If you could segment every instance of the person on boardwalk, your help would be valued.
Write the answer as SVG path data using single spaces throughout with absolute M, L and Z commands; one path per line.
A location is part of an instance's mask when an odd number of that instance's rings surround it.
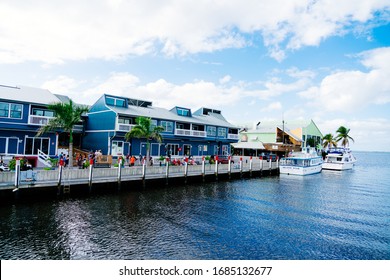
M 136 157 L 132 156 L 131 155 L 130 162 L 129 166 L 134 166 L 135 164 L 136 159 L 134 158 Z

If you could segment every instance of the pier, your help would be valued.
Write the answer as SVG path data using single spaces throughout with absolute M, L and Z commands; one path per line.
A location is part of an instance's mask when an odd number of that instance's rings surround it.
M 40 195 L 47 194 L 57 196 L 65 196 L 70 194 L 83 192 L 92 193 L 103 189 L 114 190 L 128 189 L 140 187 L 144 188 L 158 184 L 158 185 L 185 184 L 191 182 L 199 182 L 225 180 L 265 176 L 274 175 L 278 174 L 279 166 L 279 161 L 264 160 L 257 158 L 245 157 L 241 158 L 237 161 L 226 164 L 210 163 L 203 161 L 197 165 L 190 165 L 186 163 L 182 165 L 178 166 L 171 165 L 167 163 L 151 166 L 142 165 L 127 167 L 129 166 L 105 168 L 94 168 L 92 165 L 85 169 L 69 168 L 59 167 L 54 170 L 35 170 L 21 171 L 17 167 L 15 172 L 2 172 L 0 178 L 0 199 L 12 200 L 13 199 L 31 195 Z

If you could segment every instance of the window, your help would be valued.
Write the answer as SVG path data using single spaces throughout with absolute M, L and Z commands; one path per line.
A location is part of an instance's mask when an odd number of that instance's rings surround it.
M 17 104 L 0 102 L 0 117 L 10 118 L 21 119 L 22 117 L 22 108 L 23 108 L 21 104 Z
M 32 108 L 32 115 L 37 116 L 54 117 L 54 112 L 52 111 L 42 109 L 38 109 L 34 108 L 33 110 Z
M 216 127 L 212 126 L 208 126 L 207 129 L 207 136 L 216 136 Z
M 112 148 L 111 155 L 115 156 L 122 155 L 123 155 L 123 148 L 124 142 L 122 141 L 112 141 Z
M 190 111 L 187 109 L 177 108 L 177 114 L 181 116 L 190 116 Z
M 114 98 L 106 97 L 106 104 L 108 105 L 115 106 L 115 99 Z
M 226 128 L 218 128 L 218 137 L 226 138 Z
M 11 108 L 10 115 L 11 118 L 17 118 L 21 119 L 22 117 L 22 105 L 18 104 L 11 104 Z
M 173 132 L 173 122 L 167 121 L 161 121 L 161 126 L 164 127 L 164 131 L 167 132 Z
M 9 109 L 9 104 L 7 103 L 0 103 L 0 117 L 7 117 L 8 119 Z
M 151 125 L 150 129 L 153 130 L 156 126 L 157 128 L 157 120 L 151 120 Z
M 174 156 L 179 155 L 179 145 L 177 144 L 167 144 L 165 147 L 166 151 L 166 155 L 169 156 Z
M 122 118 L 118 118 L 118 123 L 123 124 L 132 124 L 132 123 L 131 119 Z
M 38 154 L 38 150 L 41 150 L 43 153 L 48 154 L 49 154 L 49 138 L 32 137 L 28 137 L 26 138 L 25 149 L 25 154 L 31 155 L 34 154 L 34 155 Z
M 106 97 L 106 104 L 112 106 L 122 107 L 126 107 L 126 104 L 125 99 L 119 98 L 110 97 Z
M 125 107 L 125 100 L 121 99 L 116 99 L 116 104 L 115 105 L 119 107 Z

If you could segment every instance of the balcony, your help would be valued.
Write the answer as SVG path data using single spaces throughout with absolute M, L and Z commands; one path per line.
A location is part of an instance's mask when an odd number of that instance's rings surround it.
M 38 125 L 47 125 L 50 119 L 54 118 L 52 117 L 40 116 L 34 115 L 30 115 L 29 120 L 29 124 Z
M 239 135 L 237 134 L 228 134 L 228 139 L 237 140 L 239 139 Z
M 78 125 L 74 125 L 73 128 L 73 132 L 78 133 L 82 133 L 83 131 L 83 125 L 81 124 L 76 124 Z
M 176 129 L 175 131 L 175 135 L 182 136 L 186 136 L 201 137 L 205 137 L 207 136 L 207 132 L 205 131 L 192 130 L 182 129 Z
M 119 131 L 123 131 L 127 132 L 131 130 L 135 125 L 133 124 L 129 124 L 117 123 L 116 126 L 116 130 Z

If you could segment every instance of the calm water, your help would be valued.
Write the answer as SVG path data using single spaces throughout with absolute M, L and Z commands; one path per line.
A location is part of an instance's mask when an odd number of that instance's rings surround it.
M 303 177 L 285 176 L 246 180 L 171 187 L 135 192 L 126 192 L 78 199 L 0 206 L 0 259 L 7 259 L 385 259 L 390 260 L 390 182 L 389 153 L 354 153 L 359 161 L 354 170 L 342 172 L 324 171 L 320 174 Z

